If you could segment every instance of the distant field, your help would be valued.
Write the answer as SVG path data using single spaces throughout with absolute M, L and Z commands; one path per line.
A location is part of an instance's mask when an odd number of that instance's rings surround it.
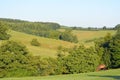
M 86 45 L 84 46 L 90 46 L 94 45 L 94 42 L 85 43 L 85 41 L 90 40 L 99 39 L 97 38 L 104 37 L 107 33 L 111 33 L 109 34 L 113 35 L 117 32 L 114 30 L 105 30 L 95 31 L 91 31 L 77 30 L 73 30 L 73 32 L 72 33 L 77 36 L 77 37 L 79 41 L 79 43 L 82 43 Z
M 87 31 L 77 30 L 73 30 L 73 34 L 77 36 L 79 41 L 85 42 L 84 41 L 93 39 L 103 37 L 108 33 L 111 33 L 111 35 L 114 35 L 116 31 L 114 30 L 107 30 L 93 31 Z
M 86 41 L 91 40 L 97 39 L 103 37 L 108 33 L 111 33 L 109 34 L 113 35 L 117 32 L 114 30 L 101 30 L 95 31 L 81 30 L 73 30 L 72 33 L 77 36 L 79 43 L 83 44 L 87 47 L 95 45 L 94 44 L 94 42 L 90 42 L 86 43 Z M 64 32 L 66 30 L 64 29 L 59 29 L 58 31 Z
M 116 69 L 112 70 L 104 71 L 97 72 L 85 73 L 77 74 L 63 75 L 48 76 L 36 77 L 30 77 L 16 78 L 1 78 L 1 80 L 120 80 L 120 69 Z

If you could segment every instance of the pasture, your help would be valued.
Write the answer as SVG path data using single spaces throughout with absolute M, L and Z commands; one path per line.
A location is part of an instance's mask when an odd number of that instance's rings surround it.
M 115 30 L 106 30 L 92 31 L 87 31 L 77 30 L 73 30 L 73 34 L 77 36 L 79 41 L 84 42 L 87 40 L 96 39 L 102 37 L 104 37 L 107 33 L 111 33 L 109 34 L 114 35 L 115 34 Z

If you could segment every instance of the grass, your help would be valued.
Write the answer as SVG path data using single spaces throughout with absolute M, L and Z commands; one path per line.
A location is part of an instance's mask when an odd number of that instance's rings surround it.
M 10 31 L 9 33 L 10 33 L 12 37 L 11 36 L 10 40 L 13 40 L 21 43 L 25 45 L 32 55 L 37 56 L 39 55 L 43 57 L 56 57 L 57 51 L 57 49 L 60 45 L 61 46 L 68 48 L 75 46 L 73 45 L 78 45 L 80 43 L 84 44 L 86 47 L 93 46 L 94 44 L 94 42 L 93 41 L 91 42 L 86 43 L 85 41 L 89 40 L 93 40 L 101 37 L 104 37 L 107 33 L 111 33 L 113 36 L 115 33 L 115 31 L 113 30 L 109 30 L 93 31 L 85 31 L 77 30 L 73 30 L 73 34 L 77 36 L 79 41 L 79 43 L 78 44 L 72 43 L 65 41 L 58 40 L 46 38 L 36 36 L 23 33 L 14 31 Z M 32 46 L 30 43 L 30 42 L 33 38 L 37 38 L 37 39 L 41 44 L 41 46 L 40 47 Z M 61 31 L 64 31 L 62 28 Z M 1 40 L 0 43 L 1 45 Z
M 103 30 L 95 31 L 91 31 L 77 30 L 73 30 L 73 32 L 72 33 L 77 36 L 77 37 L 79 41 L 79 43 L 81 43 L 85 45 L 87 47 L 95 45 L 94 44 L 93 40 L 92 42 L 90 42 L 86 43 L 87 40 L 91 40 L 98 39 L 105 36 L 107 33 L 111 33 L 109 34 L 113 35 L 117 32 L 114 30 Z
M 94 44 L 94 42 L 93 41 L 89 42 L 86 43 L 86 41 L 98 39 L 105 36 L 107 33 L 111 33 L 109 34 L 113 35 L 117 32 L 114 30 L 101 30 L 95 31 L 81 30 L 73 30 L 72 33 L 77 36 L 78 40 L 80 44 L 83 44 L 87 47 L 93 46 Z M 64 29 L 59 29 L 57 30 L 63 32 L 66 30 Z
M 111 33 L 111 35 L 114 35 L 116 31 L 114 30 L 107 30 L 93 31 L 87 31 L 77 30 L 73 30 L 73 34 L 77 36 L 79 41 L 85 42 L 84 41 L 93 39 L 103 37 L 108 33 Z
M 109 70 L 105 71 L 95 72 L 85 73 L 77 74 L 63 75 L 48 76 L 34 77 L 29 77 L 15 78 L 1 78 L 1 80 L 120 80 L 120 69 L 112 69 L 114 70 Z
M 23 33 L 14 31 L 11 31 L 9 32 L 12 37 L 11 36 L 10 40 L 13 40 L 21 43 L 25 45 L 32 55 L 37 56 L 39 55 L 43 57 L 56 57 L 58 47 L 61 46 L 68 48 L 72 47 L 76 44 L 65 41 L 58 40 L 46 38 L 36 36 Z M 39 42 L 41 45 L 42 46 L 36 47 L 37 46 L 32 46 L 31 43 L 30 43 L 33 38 L 36 38 Z
M 73 45 L 78 45 L 80 43 L 84 44 L 86 47 L 93 46 L 94 44 L 93 40 L 92 42 L 85 43 L 87 42 L 84 41 L 96 39 L 102 37 L 104 37 L 107 33 L 111 33 L 113 36 L 115 33 L 115 31 L 113 30 L 109 30 L 93 31 L 85 31 L 77 30 L 73 30 L 73 34 L 77 36 L 79 41 L 79 43 L 78 44 L 72 43 L 65 41 L 58 40 L 46 38 L 36 36 L 23 33 L 14 31 L 10 31 L 9 33 L 10 33 L 12 37 L 11 36 L 10 40 L 13 40 L 21 43 L 24 44 L 32 55 L 37 56 L 39 55 L 43 57 L 56 57 L 57 53 L 57 49 L 60 45 L 61 46 L 68 48 L 75 46 Z M 41 45 L 40 47 L 32 46 L 30 43 L 33 38 L 37 38 L 37 39 Z M 61 31 L 64 31 L 64 29 L 61 29 Z M 1 40 L 0 42 L 1 44 Z

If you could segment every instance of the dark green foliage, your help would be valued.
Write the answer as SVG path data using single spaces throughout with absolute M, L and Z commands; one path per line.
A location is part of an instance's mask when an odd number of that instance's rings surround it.
M 0 40 L 4 40 L 9 39 L 10 35 L 8 33 L 7 35 L 8 28 L 7 24 L 3 22 L 0 21 Z
M 66 68 L 66 63 L 65 58 L 69 55 L 66 55 L 66 52 L 68 54 L 68 49 L 64 48 L 61 46 L 59 46 L 58 49 L 57 55 L 57 59 L 58 65 L 57 63 L 58 66 L 55 72 L 57 73 L 55 74 L 67 74 L 68 72 L 68 70 Z
M 94 49 L 92 48 L 87 49 L 83 46 L 79 46 L 78 48 L 74 48 L 74 50 L 70 51 L 70 55 L 69 53 L 68 58 L 67 56 L 65 62 L 66 60 L 66 67 L 68 68 L 66 68 L 68 71 L 68 73 L 81 73 L 95 71 L 98 64 L 98 57 Z
M 22 45 L 17 43 L 17 42 L 12 41 L 8 41 L 5 43 L 1 45 L 3 46 L 0 46 L 0 77 L 4 77 L 17 76 L 15 77 L 22 76 L 30 76 L 35 75 L 36 70 L 32 67 L 31 69 L 30 65 L 31 66 L 30 58 L 29 60 L 30 56 L 27 54 L 29 53 L 26 48 L 26 47 Z
M 62 33 L 59 37 L 60 40 L 65 40 L 66 41 L 73 42 L 77 43 L 78 41 L 76 36 L 74 36 L 70 30 L 66 30 L 66 31 Z
M 95 47 L 98 54 L 101 62 L 99 63 L 102 64 L 100 63 L 104 64 L 109 68 L 120 68 L 120 29 L 118 24 L 116 27 L 117 31 L 116 35 L 112 37 L 110 34 L 107 34 L 103 40 L 102 38 L 100 42 L 100 39 L 99 42 L 96 43 L 96 47 Z
M 22 45 L 17 43 L 18 42 L 11 41 L 7 41 L 5 44 L 4 42 L 0 48 L 0 51 L 3 52 L 9 52 L 13 54 L 17 54 L 15 55 L 19 54 L 26 55 L 28 54 L 28 52 L 25 46 Z
M 66 74 L 81 73 L 95 71 L 97 66 L 98 66 L 99 60 L 99 59 L 98 55 L 97 55 L 95 50 L 93 48 L 89 48 L 87 49 L 83 46 L 79 46 L 78 48 L 77 46 L 72 49 L 69 49 L 68 53 L 70 54 L 66 55 L 62 54 L 64 53 L 64 51 L 62 48 L 63 52 L 63 53 L 59 51 L 58 58 L 57 57 L 58 62 L 58 66 L 59 64 L 57 71 L 58 74 Z
M 99 57 L 100 61 L 99 65 L 100 64 L 104 64 L 109 68 L 111 64 L 110 58 L 111 58 L 109 47 L 110 42 L 112 38 L 111 34 L 109 32 L 105 37 L 100 39 L 101 40 L 96 41 L 95 46 L 95 48 Z
M 40 46 L 40 44 L 37 39 L 32 39 L 31 44 L 31 45 L 36 46 Z
M 110 43 L 110 47 L 111 61 L 111 67 L 114 68 L 120 68 L 120 28 L 119 28 L 116 35 L 114 36 Z
M 56 74 L 55 70 L 56 70 L 58 66 L 57 65 L 57 59 L 51 58 L 41 58 L 38 56 L 33 56 L 32 59 L 33 59 L 32 62 L 34 66 L 35 66 L 37 71 L 37 75 L 45 76 L 48 75 L 52 75 Z

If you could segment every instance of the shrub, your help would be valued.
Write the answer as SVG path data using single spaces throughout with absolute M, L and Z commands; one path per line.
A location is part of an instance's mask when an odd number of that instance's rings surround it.
M 33 40 L 32 38 L 31 45 L 36 46 L 40 46 L 40 44 L 37 39 L 34 38 Z

